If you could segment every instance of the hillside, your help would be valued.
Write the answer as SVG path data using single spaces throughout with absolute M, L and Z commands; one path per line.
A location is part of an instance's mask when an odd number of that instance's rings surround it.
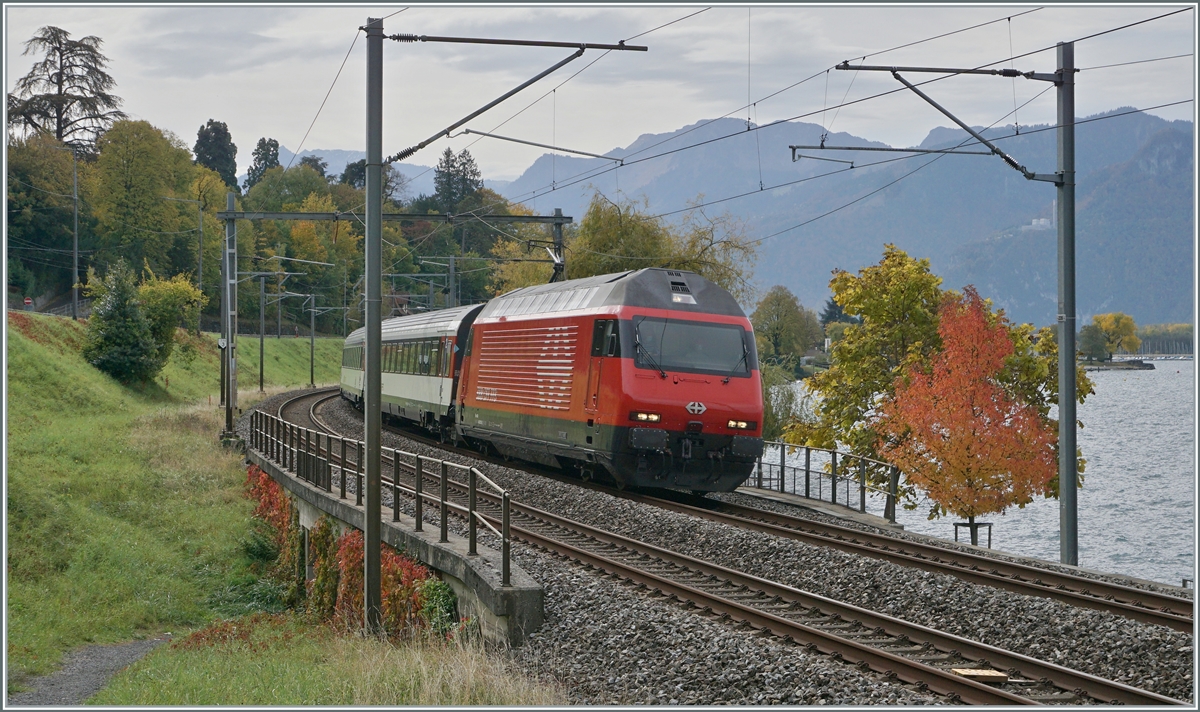
M 1194 219 L 1190 209 L 1193 187 L 1193 139 L 1191 132 L 1168 126 L 1149 138 L 1133 157 L 1101 169 L 1081 180 L 1077 196 L 1077 313 L 1080 325 L 1089 322 L 1092 314 L 1121 310 L 1132 315 L 1139 323 L 1190 322 L 1193 318 L 1191 303 Z M 1052 218 L 1048 230 L 1007 229 L 994 236 L 959 247 L 945 261 L 945 282 L 952 287 L 973 283 L 1016 318 L 1045 324 L 1054 322 L 1057 302 L 1056 233 L 1052 217 L 1047 210 L 1044 217 Z
M 1029 182 L 994 156 L 921 156 L 868 166 L 903 154 L 805 151 L 801 154 L 853 161 L 856 167 L 802 158 L 793 164 L 788 144 L 818 144 L 822 129 L 816 124 L 793 122 L 747 132 L 744 120 L 723 119 L 666 134 L 641 136 L 628 147 L 611 150 L 608 155 L 626 158 L 627 165 L 611 171 L 611 160 L 543 156 L 501 192 L 544 213 L 558 207 L 580 220 L 593 190 L 647 198 L 652 213 L 680 210 L 699 195 L 711 200 L 746 193 L 752 195 L 709 207 L 744 218 L 749 235 L 764 236 L 784 231 L 762 243 L 757 276 L 761 287 L 783 283 L 807 305 L 818 307 L 827 298 L 829 274 L 835 268 L 854 270 L 877 261 L 885 243 L 892 242 L 916 256 L 932 258 L 933 268 L 954 288 L 997 272 L 1023 275 L 1022 280 L 989 280 L 983 294 L 1010 306 L 1015 318 L 1050 323 L 1054 315 L 1026 292 L 1045 293 L 1042 276 L 1023 267 L 1033 257 L 1021 249 L 991 253 L 988 272 L 971 272 L 964 249 L 1008 231 L 1040 239 L 1048 233 L 1019 233 L 1019 226 L 1050 216 L 1055 189 L 1047 184 Z M 1080 308 L 1128 311 L 1140 322 L 1191 320 L 1191 273 L 1180 270 L 1156 271 L 1153 265 L 1190 264 L 1192 224 L 1190 152 L 1176 156 L 1169 190 L 1146 194 L 1148 188 L 1124 184 L 1141 178 L 1120 169 L 1165 128 L 1191 137 L 1192 124 L 1136 113 L 1082 123 L 1077 127 L 1078 219 L 1080 234 Z M 1055 135 L 1044 126 L 1025 126 L 1020 136 L 1003 140 L 1002 147 L 1034 171 L 1051 173 L 1055 167 Z M 963 130 L 940 128 L 932 130 L 921 147 L 952 147 L 968 137 Z M 1107 256 L 1148 250 L 1157 255 L 1132 271 Z M 1084 226 L 1107 241 L 1084 266 Z M 828 145 L 881 146 L 859 137 L 834 132 L 825 140 Z M 759 190 L 780 184 L 825 174 L 829 175 L 775 190 Z M 638 164 L 637 159 L 690 146 L 695 147 Z M 1084 273 L 1101 298 L 1084 297 Z M 1147 209 L 1158 216 L 1148 223 L 1134 217 Z M 1012 126 L 986 132 L 994 137 L 1011 135 Z M 542 189 L 553 182 L 563 187 L 548 195 Z M 1054 296 L 1053 261 L 1049 294 Z M 1128 111 L 1119 109 L 1093 119 Z

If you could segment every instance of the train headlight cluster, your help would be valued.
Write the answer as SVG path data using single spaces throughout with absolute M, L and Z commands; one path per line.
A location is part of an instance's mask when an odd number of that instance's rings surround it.
M 755 421 L 729 420 L 726 426 L 730 429 L 741 430 L 751 430 L 755 429 L 757 424 Z
M 638 422 L 658 423 L 661 419 L 661 415 L 657 413 L 635 411 L 630 413 L 630 420 Z

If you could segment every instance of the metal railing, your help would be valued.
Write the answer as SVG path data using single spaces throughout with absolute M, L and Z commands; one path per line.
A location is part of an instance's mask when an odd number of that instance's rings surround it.
M 390 481 L 381 484 L 391 487 L 393 522 L 400 520 L 399 498 L 402 493 L 414 502 L 414 531 L 423 531 L 424 502 L 436 503 L 439 511 L 440 543 L 447 543 L 449 514 L 452 509 L 468 519 L 468 555 L 477 556 L 478 523 L 482 523 L 501 540 L 501 586 L 510 587 L 510 494 L 475 468 L 392 448 L 382 448 L 381 456 L 385 467 L 389 456 L 392 468 Z M 338 473 L 338 498 L 347 499 L 347 479 L 354 477 L 355 506 L 363 506 L 363 468 L 365 443 L 304 428 L 262 411 L 253 411 L 251 418 L 251 447 L 284 471 L 332 495 L 334 470 Z M 479 480 L 497 493 L 501 512 L 499 530 L 477 507 Z M 448 493 L 450 483 L 468 491 L 467 507 L 449 500 Z M 424 479 L 426 475 L 438 478 L 438 495 L 431 495 L 424 492 Z M 413 473 L 413 487 L 400 483 L 401 469 Z M 450 479 L 451 470 L 462 473 L 467 482 Z
M 882 499 L 882 517 L 895 524 L 895 510 L 900 474 L 898 468 L 885 462 L 834 449 L 821 449 L 775 441 L 765 441 L 763 455 L 758 458 L 755 470 L 743 486 L 785 493 L 843 506 L 866 513 L 868 500 L 876 501 Z M 888 484 L 885 489 L 868 483 L 868 470 L 887 473 Z M 857 507 L 852 502 L 852 489 L 857 489 Z

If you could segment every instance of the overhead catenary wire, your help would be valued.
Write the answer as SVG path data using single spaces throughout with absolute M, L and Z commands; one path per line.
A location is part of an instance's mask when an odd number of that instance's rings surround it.
M 678 137 L 683 134 L 676 135 L 646 147 L 625 157 L 625 165 L 631 165 L 644 161 L 669 155 L 737 136 L 742 132 L 735 132 L 703 141 L 680 148 L 667 151 L 638 159 L 631 159 L 632 156 Z M 558 184 L 555 189 L 560 190 L 586 180 L 591 180 L 613 170 L 607 166 L 582 172 L 571 178 L 578 178 L 578 180 L 569 179 L 565 182 Z M 857 99 L 843 102 L 834 107 L 827 107 L 837 109 L 900 92 L 906 91 L 903 86 Z M 1087 36 L 1078 41 L 1088 39 L 1167 17 L 1182 12 L 1182 10 L 1157 16 Z M 752 130 L 759 130 L 772 127 L 776 125 L 815 115 L 826 110 L 824 107 L 821 111 L 811 111 L 775 121 L 763 126 L 756 127 Z M 1058 45 L 1056 45 L 988 63 L 975 68 L 980 69 L 1052 49 Z M 921 86 L 952 77 L 957 74 L 945 74 L 928 80 L 914 83 L 915 86 Z M 518 201 L 527 195 L 535 194 L 541 191 L 546 191 L 543 187 L 512 198 Z M 717 120 L 715 119 L 695 126 L 683 133 L 689 133 Z M 824 72 L 823 71 L 808 77 L 797 84 L 808 81 Z M 865 58 L 873 55 L 864 55 Z M 727 113 L 723 118 L 729 117 Z
M 1100 69 L 1118 67 L 1168 60 L 1189 57 L 1193 57 L 1194 53 L 1185 53 L 1176 55 L 1147 59 L 1130 61 L 1089 67 L 1079 68 L 1079 72 Z
M 840 211 L 901 181 L 944 157 L 949 154 L 939 154 L 934 158 L 911 171 L 868 193 L 815 217 L 758 239 L 750 243 L 757 244 L 769 239 L 804 226 Z M 1116 118 L 1127 115 L 1192 102 L 1193 98 L 1142 109 L 1132 110 L 1115 114 L 1094 117 L 1074 122 L 1075 125 Z M 988 139 L 993 141 L 1022 136 L 1057 129 L 1057 124 L 1019 134 L 1013 134 L 995 139 Z M 954 147 L 957 148 L 981 144 L 968 138 Z
M 1173 15 L 1183 11 L 1184 10 L 1179 10 L 1179 11 L 1168 13 L 1136 22 L 1125 25 L 1098 33 L 1093 34 L 1079 39 L 1088 39 L 1113 32 L 1123 29 L 1141 24 Z M 898 89 L 880 94 L 870 96 L 855 100 L 850 102 L 844 101 L 840 104 L 836 108 L 840 109 L 841 107 L 846 106 L 882 96 L 888 94 L 895 93 L 895 91 L 902 91 L 902 89 Z M 697 144 L 694 144 L 684 148 L 686 149 L 680 149 L 653 155 L 654 156 L 649 156 L 642 159 L 638 159 L 639 161 L 644 160 L 649 160 L 653 158 L 661 157 L 667 155 L 678 152 L 678 150 L 684 150 L 697 147 L 706 143 L 710 143 L 713 141 L 711 140 Z M 1006 60 L 1000 60 L 990 64 L 997 64 L 1004 61 L 1008 61 L 1010 62 L 1016 58 L 1032 55 L 1042 51 L 1046 51 L 1054 47 L 1048 47 L 1043 49 L 1030 52 L 1020 55 L 1014 55 Z M 789 121 L 794 120 L 799 118 L 803 118 L 812 114 L 801 114 L 794 117 L 771 123 L 766 126 L 758 127 L 759 128 L 768 128 L 784 121 Z M 576 176 L 587 176 L 583 179 L 590 179 L 609 171 L 604 170 L 603 171 L 595 172 L 587 171 Z M 577 183 L 581 181 L 573 181 L 561 184 L 557 184 L 557 181 L 555 181 L 556 184 L 555 189 L 561 189 Z M 1155 108 L 1162 108 L 1162 107 L 1175 105 L 1179 103 L 1185 103 L 1183 102 L 1174 102 L 1174 103 L 1162 105 L 1158 107 L 1152 107 L 1144 109 L 1138 111 L 1146 111 L 1151 110 Z M 882 52 L 864 55 L 864 59 L 867 57 L 874 56 L 883 52 L 889 51 L 891 50 L 883 50 Z M 939 80 L 946 77 L 940 77 L 921 83 L 923 84 Z M 937 36 L 934 38 L 930 38 L 922 41 L 928 41 L 936 38 L 937 37 L 942 37 L 948 34 L 955 34 L 953 33 L 945 33 L 942 35 Z M 901 45 L 892 49 L 897 49 L 906 46 L 910 46 L 917 43 L 910 43 L 907 45 Z M 530 193 L 535 195 L 540 191 L 536 189 Z M 965 31 L 971 29 L 979 25 L 969 28 L 965 28 L 959 31 Z M 732 136 L 727 136 L 712 140 L 715 140 L 722 140 L 723 138 L 727 138 Z M 638 152 L 644 151 L 652 147 L 647 147 Z M 802 81 L 807 81 L 813 77 L 809 77 L 808 79 Z M 1013 15 L 1008 17 L 1014 17 L 1018 15 Z M 817 73 L 814 77 L 819 75 L 821 73 Z M 1028 11 L 1028 12 L 1032 12 L 1037 9 Z M 991 65 L 981 65 L 985 67 Z M 992 22 L 997 22 L 1000 20 L 996 20 Z M 680 18 L 681 20 L 687 18 Z M 567 81 L 571 80 L 569 77 Z M 1019 13 L 1022 14 L 1028 14 L 1026 13 Z M 1003 19 L 1009 19 L 1007 18 L 1000 18 Z M 991 24 L 989 23 L 982 23 L 985 24 Z M 1146 60 L 1149 61 L 1155 61 L 1153 60 Z M 1189 7 L 1184 9 L 1190 9 Z M 584 67 L 585 70 L 588 67 Z M 1106 116 L 1101 118 L 1107 118 Z M 710 121 L 705 123 L 711 123 Z M 1083 123 L 1082 121 L 1077 123 Z M 677 137 L 671 137 L 676 139 Z M 612 170 L 610 167 L 608 170 Z M 1128 113 L 1133 113 L 1131 112 L 1125 112 Z M 549 95 L 549 92 L 546 94 Z M 547 95 L 543 95 L 543 97 Z
M 607 50 L 548 91 L 493 127 L 489 132 L 494 132 L 555 92 L 560 88 L 609 55 L 612 50 Z M 627 42 L 651 33 L 703 13 L 712 8 L 704 8 L 651 29 L 624 39 L 622 42 Z M 483 138 L 478 138 L 468 144 L 464 150 L 476 145 Z M 435 168 L 430 167 L 413 178 L 420 178 Z
M 359 36 L 363 32 L 360 27 L 355 33 L 353 40 L 333 80 L 314 117 L 296 150 L 293 154 L 285 170 L 290 169 L 292 163 L 303 149 L 304 144 L 312 130 L 336 84 L 345 65 L 350 56 Z M 392 15 L 403 12 L 405 8 Z

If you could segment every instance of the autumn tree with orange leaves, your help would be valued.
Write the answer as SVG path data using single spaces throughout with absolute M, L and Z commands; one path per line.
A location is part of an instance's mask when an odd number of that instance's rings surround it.
M 974 525 L 976 516 L 1003 511 L 1013 505 L 1024 508 L 1036 495 L 1048 493 L 1056 471 L 1056 436 L 1052 421 L 1042 418 L 1036 406 L 1011 393 L 999 379 L 1014 348 L 1004 314 L 993 314 L 973 287 L 967 287 L 962 295 L 946 294 L 939 309 L 938 333 L 943 345 L 927 370 L 914 365 L 896 382 L 895 397 L 882 405 L 878 426 L 881 454 L 907 474 L 909 481 L 924 490 L 935 504 L 930 518 L 951 512 Z M 972 544 L 978 544 L 977 527 L 971 526 Z

